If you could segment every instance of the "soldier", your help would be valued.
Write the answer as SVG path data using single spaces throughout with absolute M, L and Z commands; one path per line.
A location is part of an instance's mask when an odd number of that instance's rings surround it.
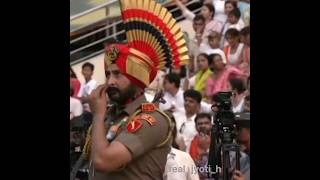
M 158 105 L 155 100 L 151 103 L 147 102 L 144 94 L 144 90 L 154 79 L 158 71 L 168 68 L 178 67 L 186 64 L 189 60 L 188 52 L 182 32 L 169 12 L 159 4 L 152 0 L 139 4 L 131 3 L 127 0 L 121 0 L 121 11 L 128 40 L 128 44 L 112 44 L 106 47 L 105 62 L 105 66 L 106 84 L 99 86 L 90 94 L 89 102 L 93 115 L 92 130 L 85 146 L 84 152 L 90 154 L 89 167 L 89 179 L 94 180 L 99 180 L 114 179 L 137 180 L 162 179 L 167 157 L 172 141 L 171 131 L 173 127 L 170 118 L 164 113 L 158 109 Z

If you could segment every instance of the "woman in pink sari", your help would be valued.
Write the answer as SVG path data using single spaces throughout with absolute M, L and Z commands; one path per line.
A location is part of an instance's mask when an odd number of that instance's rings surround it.
M 243 73 L 242 71 L 234 67 L 230 66 L 226 66 L 223 62 L 221 56 L 218 54 L 213 54 L 209 57 L 212 58 L 212 62 L 211 66 L 213 69 L 214 73 L 208 78 L 206 88 L 206 95 L 210 101 L 211 104 L 212 97 L 218 92 L 223 91 L 230 91 L 231 89 L 230 85 L 229 80 L 236 77 L 238 78 L 242 78 L 244 79 L 248 77 L 248 75 Z

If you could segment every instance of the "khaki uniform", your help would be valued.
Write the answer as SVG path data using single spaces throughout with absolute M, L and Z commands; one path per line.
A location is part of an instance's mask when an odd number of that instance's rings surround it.
M 132 117 L 136 115 L 137 110 L 141 109 L 141 103 L 147 103 L 145 96 L 142 96 L 137 99 L 131 103 L 127 105 L 123 112 L 127 114 L 129 118 L 124 127 L 120 131 L 114 140 L 120 142 L 127 147 L 130 152 L 132 156 L 132 160 L 123 170 L 115 172 L 108 173 L 100 172 L 96 171 L 92 165 L 90 166 L 89 177 L 90 180 L 150 180 L 148 179 L 158 180 L 163 179 L 163 175 L 165 168 L 167 157 L 167 155 L 170 151 L 171 144 L 172 142 L 172 138 L 169 133 L 170 129 L 170 125 L 168 120 L 164 115 L 157 111 L 145 113 L 153 117 L 156 121 L 156 123 L 152 125 L 147 121 L 141 120 L 142 126 L 134 132 L 128 132 L 127 125 Z M 163 142 L 165 142 L 161 147 L 156 147 Z M 165 140 L 170 136 L 168 141 Z M 137 115 L 141 115 L 142 112 Z

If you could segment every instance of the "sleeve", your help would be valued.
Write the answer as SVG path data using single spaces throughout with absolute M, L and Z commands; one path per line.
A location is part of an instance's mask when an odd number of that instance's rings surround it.
M 193 76 L 189 79 L 189 89 L 190 89 L 194 88 L 195 84 L 195 82 L 196 76 L 195 75 Z
M 89 96 L 93 90 L 96 89 L 97 85 L 97 83 L 95 82 L 91 84 L 90 84 L 89 88 L 87 93 L 88 93 Z
M 169 110 L 171 108 L 172 104 L 171 102 L 173 101 L 171 100 L 170 99 L 167 95 L 166 92 L 163 98 L 166 102 L 167 103 L 162 104 L 161 102 L 159 105 L 159 109 L 163 111 L 165 110 Z
M 206 88 L 206 95 L 209 97 L 213 95 L 214 82 L 213 81 L 211 78 L 212 77 L 208 78 Z
M 187 162 L 189 162 L 188 165 L 189 165 L 188 170 L 188 180 L 199 180 L 199 176 L 198 172 L 196 168 L 196 166 L 193 160 L 189 154 L 187 154 L 186 159 Z
M 189 155 L 190 153 L 191 158 L 194 160 L 196 160 L 198 155 L 197 146 L 198 146 L 198 142 L 196 138 L 197 137 L 194 137 L 191 143 L 190 150 Z
M 169 125 L 167 121 L 164 116 L 157 112 L 156 112 L 148 114 L 155 118 L 156 122 L 154 125 L 150 125 L 146 120 L 141 120 L 142 126 L 141 128 L 134 132 L 129 132 L 125 126 L 126 129 L 121 132 L 115 139 L 115 141 L 117 141 L 121 143 L 126 146 L 131 153 L 133 158 L 134 159 L 145 153 L 149 151 L 165 140 L 167 136 Z
M 186 19 L 193 21 L 193 20 L 195 16 L 195 14 L 189 10 L 187 10 L 189 9 L 185 10 L 182 12 Z
M 83 110 L 83 108 L 81 102 L 80 103 L 79 99 L 75 105 L 74 112 L 73 111 L 74 115 L 75 116 L 80 116 L 82 114 Z
M 206 102 L 202 101 L 201 102 L 201 112 L 208 113 L 212 113 L 211 107 L 212 105 Z
M 182 171 L 179 169 L 184 167 L 180 165 L 173 159 L 168 159 L 167 162 L 165 169 L 164 178 L 164 180 L 182 180 L 186 179 L 186 173 Z
M 229 67 L 228 74 L 230 76 L 245 76 L 245 75 L 242 71 L 237 68 L 233 67 Z

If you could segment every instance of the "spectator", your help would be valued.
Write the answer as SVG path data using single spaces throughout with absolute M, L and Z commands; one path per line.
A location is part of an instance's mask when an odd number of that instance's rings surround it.
M 159 89 L 163 89 L 163 85 L 164 77 L 166 73 L 164 71 L 160 70 L 157 73 L 157 74 L 154 80 L 149 84 L 148 88 L 156 90 Z
M 191 145 L 190 152 L 191 157 L 195 160 L 195 163 L 198 168 L 205 167 L 208 165 L 209 150 L 211 139 L 211 134 L 210 136 L 212 124 L 211 117 L 209 114 L 198 114 L 195 120 L 198 132 L 202 132 L 202 138 L 200 134 L 200 133 L 196 136 L 194 138 Z M 250 163 L 249 158 L 244 152 L 240 151 L 240 168 L 243 175 L 246 179 L 250 179 Z M 232 172 L 235 168 L 235 153 L 234 151 L 230 151 L 230 161 L 231 165 L 230 172 Z M 203 180 L 208 180 L 206 172 L 201 173 L 199 172 L 200 179 Z M 199 138 L 198 143 L 197 141 L 197 137 Z M 220 173 L 220 176 L 222 176 L 222 173 Z
M 244 127 L 246 128 L 241 128 L 241 129 L 239 133 L 238 140 L 241 150 L 241 151 L 245 152 L 250 158 L 250 128 Z
M 234 113 L 242 113 L 244 110 L 244 101 L 246 94 L 245 95 L 245 90 L 246 90 L 244 81 L 242 79 L 234 78 L 235 79 L 230 79 L 230 82 L 233 94 L 232 99 L 232 108 Z
M 212 61 L 212 59 L 210 59 L 208 55 L 204 53 L 200 53 L 202 54 L 199 54 L 197 59 L 198 63 L 199 71 L 196 73 L 195 78 L 195 82 L 194 89 L 198 91 L 203 95 L 205 91 L 206 84 L 208 79 L 212 74 L 213 73 L 209 67 L 209 63 L 210 65 Z
M 218 54 L 209 55 L 212 60 L 211 68 L 215 71 L 214 72 L 208 79 L 206 86 L 206 95 L 208 99 L 212 101 L 212 97 L 218 92 L 223 91 L 227 91 L 231 89 L 229 82 L 229 80 L 233 77 L 238 76 L 245 77 L 246 75 L 236 68 L 232 67 L 229 67 L 224 64 L 220 55 Z
M 88 62 L 87 62 L 82 65 L 82 74 L 84 77 L 85 81 L 84 85 L 83 83 L 79 92 L 78 96 L 81 97 L 81 101 L 84 105 L 84 109 L 89 112 L 90 112 L 89 106 L 87 103 L 89 99 L 89 97 L 88 97 L 91 93 L 97 86 L 97 82 L 93 79 L 92 80 L 92 76 L 94 71 L 94 65 Z
M 160 103 L 159 108 L 162 110 L 168 110 L 172 112 L 178 112 L 185 113 L 185 111 L 183 107 L 184 105 L 183 91 L 179 88 L 180 86 L 180 76 L 174 73 L 170 73 L 165 76 L 163 85 L 164 89 L 164 95 L 163 97 L 166 102 L 165 104 Z
M 212 125 L 212 122 L 211 115 L 206 113 L 201 113 L 196 116 L 195 121 L 196 129 L 198 133 L 193 139 L 191 143 L 190 150 L 190 154 L 193 160 L 195 161 L 199 161 L 202 154 L 207 153 L 208 153 L 210 144 L 210 137 Z
M 189 154 L 183 151 L 179 150 L 176 141 L 173 141 L 173 143 L 170 151 L 167 157 L 167 160 L 163 177 L 164 180 L 199 180 L 199 177 L 197 171 L 194 171 L 195 164 Z M 177 131 L 176 126 L 173 127 L 172 133 L 173 139 L 177 139 Z M 174 125 L 175 125 L 175 119 L 172 115 L 170 116 L 171 113 L 167 113 L 171 118 Z M 183 169 L 183 171 L 179 171 L 176 169 Z
M 234 28 L 238 30 L 239 31 L 243 28 L 245 27 L 243 20 L 241 18 L 241 14 L 239 9 L 237 8 L 233 9 L 233 10 L 229 12 L 228 17 L 228 22 L 229 24 L 228 29 Z
M 240 35 L 238 30 L 234 29 L 229 29 L 226 33 L 225 37 L 226 37 L 227 40 L 229 45 L 226 46 L 224 50 L 226 56 L 227 64 L 228 65 L 233 66 L 239 69 L 243 72 L 248 74 L 249 73 L 248 70 L 249 66 L 248 62 L 245 62 L 243 58 L 244 48 L 244 44 L 242 43 L 240 43 Z
M 223 37 L 221 43 L 222 48 L 228 45 L 227 39 L 225 38 L 226 32 L 230 29 L 237 29 L 239 31 L 243 28 L 245 27 L 244 23 L 240 17 L 241 16 L 240 12 L 238 8 L 236 8 L 229 12 L 227 22 L 223 28 L 223 31 L 221 33 Z
M 233 10 L 237 8 L 237 3 L 234 1 L 227 0 L 226 2 L 225 0 L 225 5 L 224 10 L 226 17 L 224 21 L 223 20 L 223 24 L 222 29 L 220 33 L 222 37 L 220 43 L 220 48 L 223 49 L 227 44 L 225 43 L 227 43 L 224 36 L 225 36 L 226 31 L 229 29 L 230 24 L 228 20 L 228 14 Z
M 191 60 L 189 68 L 191 72 L 192 73 L 197 71 L 197 63 L 196 59 L 199 53 L 199 48 L 202 41 L 202 38 L 205 26 L 205 18 L 201 15 L 196 15 L 194 19 L 193 20 L 193 28 L 196 33 L 195 37 L 190 39 L 189 43 L 190 57 Z
M 201 43 L 200 48 L 200 52 L 202 52 L 208 54 L 208 55 L 213 54 L 219 54 L 222 58 L 224 63 L 226 63 L 226 57 L 224 51 L 220 49 L 220 45 L 221 37 L 220 33 L 219 33 L 215 31 L 211 33 L 210 33 L 208 37 L 208 44 L 205 43 Z
M 72 97 L 77 98 L 78 98 L 78 94 L 81 88 L 81 84 L 79 80 L 78 80 L 76 75 L 72 68 L 71 67 L 70 65 L 70 82 L 72 85 L 74 91 L 72 92 L 74 92 L 72 96 Z
M 73 119 L 78 117 L 82 115 L 83 111 L 83 108 L 81 103 L 80 100 L 76 99 L 77 98 L 72 97 L 74 93 L 74 90 L 72 85 L 70 85 L 70 120 L 74 120 Z
M 250 0 L 241 0 L 239 1 L 238 2 L 238 6 L 240 10 L 241 14 L 241 16 L 246 26 L 250 25 Z
M 250 62 L 250 27 L 248 26 L 246 27 L 244 27 L 240 32 L 240 42 L 244 44 L 243 56 L 244 62 L 247 62 L 249 66 Z
M 200 111 L 200 109 L 201 105 L 200 105 L 202 97 L 200 93 L 199 92 L 195 90 L 190 89 L 186 91 L 185 91 L 183 95 L 184 95 L 184 103 L 185 113 L 178 112 L 172 113 L 175 118 L 177 122 L 176 121 L 176 125 L 178 132 L 178 136 L 182 136 L 185 142 L 186 146 L 186 152 L 189 152 L 190 148 L 190 145 L 193 138 L 197 133 L 194 120 L 196 116 Z
M 209 1 L 205 1 L 205 3 L 211 3 L 209 2 L 213 3 L 214 6 L 216 11 L 215 12 L 215 16 L 216 20 L 220 21 L 223 24 L 227 23 L 226 22 L 228 13 L 233 9 L 237 7 L 237 6 L 236 2 L 227 0 L 228 1 L 222 0 L 209 0 Z
M 215 31 L 220 32 L 222 28 L 222 24 L 221 22 L 214 19 L 215 9 L 212 3 L 204 3 L 202 7 L 201 8 L 200 14 L 205 18 L 205 22 L 204 39 L 210 32 Z M 175 0 L 175 2 L 180 9 L 182 10 L 183 14 L 187 19 L 192 20 L 194 19 L 196 15 L 188 9 L 187 8 L 185 5 L 178 0 Z M 196 33 L 198 33 L 197 31 Z
M 184 85 L 186 84 L 185 81 L 187 78 L 187 68 L 184 64 L 184 66 L 179 67 L 181 68 L 176 68 L 172 69 L 172 72 L 179 75 L 180 79 L 180 89 L 183 90 L 183 91 L 188 89 L 189 88 Z
M 244 27 L 242 30 L 241 28 L 240 35 L 240 42 L 241 42 L 245 45 L 249 47 L 250 47 L 250 26 L 248 26 Z

